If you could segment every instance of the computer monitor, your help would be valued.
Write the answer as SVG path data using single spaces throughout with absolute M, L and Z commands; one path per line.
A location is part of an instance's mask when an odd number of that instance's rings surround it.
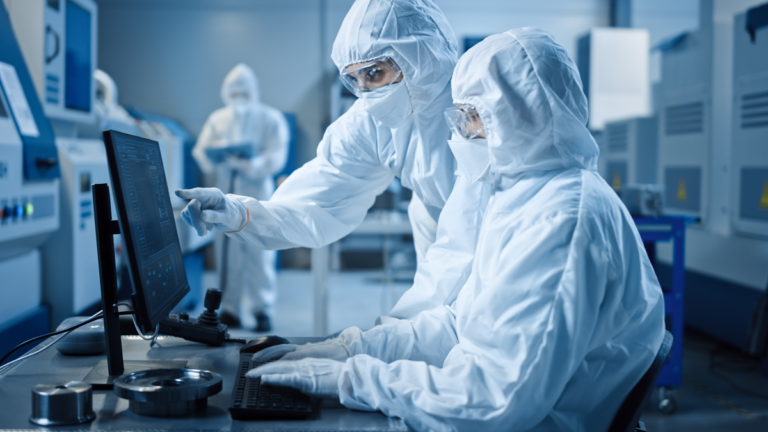
M 103 133 L 118 219 L 113 221 L 111 212 L 110 187 L 106 184 L 92 184 L 92 191 L 106 347 L 107 359 L 98 362 L 84 380 L 98 390 L 111 390 L 113 379 L 123 373 L 149 369 L 160 369 L 185 367 L 187 361 L 124 361 L 117 308 L 117 286 L 113 236 L 121 233 L 128 260 L 128 267 L 133 290 L 132 300 L 135 319 L 144 332 L 152 332 L 168 314 L 190 290 L 187 281 L 158 142 L 110 130 Z
M 144 332 L 151 332 L 159 324 L 190 290 L 186 275 L 159 146 L 157 142 L 115 131 L 104 131 L 104 139 L 120 229 L 127 257 L 130 277 L 133 287 L 133 304 L 137 320 Z

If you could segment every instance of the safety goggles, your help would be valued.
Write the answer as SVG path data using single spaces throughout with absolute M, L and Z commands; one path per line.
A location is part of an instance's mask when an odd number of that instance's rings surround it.
M 465 139 L 472 139 L 477 137 L 481 134 L 485 133 L 484 125 L 476 109 L 472 105 L 466 104 L 462 104 L 446 109 L 444 114 L 449 127 L 454 134 Z
M 346 67 L 341 73 L 341 79 L 345 86 L 356 96 L 361 97 L 362 94 L 393 83 L 401 76 L 401 71 L 398 65 L 390 58 L 386 57 L 355 64 Z

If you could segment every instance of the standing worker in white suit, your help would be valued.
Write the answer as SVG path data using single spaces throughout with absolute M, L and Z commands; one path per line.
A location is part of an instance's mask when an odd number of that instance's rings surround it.
M 261 200 L 269 200 L 275 189 L 273 177 L 283 169 L 287 158 L 289 135 L 288 125 L 282 113 L 275 109 L 260 102 L 257 78 L 251 68 L 243 64 L 237 64 L 225 78 L 220 94 L 226 106 L 213 112 L 208 119 L 193 150 L 193 155 L 204 173 L 216 173 L 217 186 L 220 190 Z M 223 232 L 217 231 L 215 239 L 217 266 L 220 272 L 223 293 L 221 321 L 229 325 L 239 325 L 239 307 L 244 290 L 250 298 L 252 311 L 257 321 L 256 331 L 265 332 L 271 329 L 271 318 L 277 294 L 275 267 L 276 253 L 254 244 L 226 239 Z M 252 157 L 239 157 L 230 154 L 223 163 L 214 164 L 205 153 L 207 149 L 244 145 L 251 145 Z
M 250 196 L 225 195 L 216 189 L 198 189 L 176 192 L 182 198 L 192 200 L 183 213 L 186 222 L 202 235 L 211 228 L 232 233 L 228 235 L 268 249 L 282 249 L 300 246 L 313 248 L 329 244 L 352 232 L 362 221 L 377 195 L 384 191 L 394 177 L 399 177 L 403 185 L 414 192 L 409 212 L 420 265 L 429 246 L 435 241 L 437 220 L 454 186 L 456 162 L 446 142 L 450 136 L 443 115 L 444 110 L 452 105 L 450 82 L 452 72 L 458 58 L 457 41 L 445 17 L 432 0 L 358 0 L 353 5 L 343 22 L 333 46 L 332 57 L 346 86 L 359 97 L 351 109 L 329 126 L 317 150 L 317 157 L 294 172 L 269 201 Z M 419 311 L 434 303 L 428 293 L 401 310 Z M 446 261 L 445 266 L 457 265 Z

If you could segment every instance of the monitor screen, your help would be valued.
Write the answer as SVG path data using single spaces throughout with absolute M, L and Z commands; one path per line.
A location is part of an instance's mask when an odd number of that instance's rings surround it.
M 137 317 L 146 330 L 153 329 L 190 290 L 187 280 L 159 146 L 157 142 L 114 131 L 105 131 L 104 135 L 120 228 L 127 254 L 134 291 L 134 306 Z
M 92 45 L 91 22 L 92 16 L 90 12 L 72 0 L 68 0 L 66 6 L 65 76 L 65 104 L 66 108 L 90 112 L 92 99 L 92 55 L 91 51 Z

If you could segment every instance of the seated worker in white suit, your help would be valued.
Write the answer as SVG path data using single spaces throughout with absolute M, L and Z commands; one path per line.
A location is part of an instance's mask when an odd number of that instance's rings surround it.
M 393 320 L 365 332 L 349 327 L 336 338 L 315 344 L 274 346 L 254 355 L 261 362 L 285 354 L 282 359 L 248 372 L 266 383 L 293 386 L 307 393 L 338 397 L 347 408 L 379 411 L 400 418 L 417 430 L 605 431 L 624 398 L 650 366 L 664 338 L 663 295 L 632 218 L 614 192 L 596 172 L 598 148 L 586 127 L 588 107 L 575 64 L 547 32 L 527 27 L 489 37 L 462 56 L 453 74 L 452 88 L 455 107 L 445 112 L 454 134 L 450 143 L 462 172 L 470 182 L 490 184 L 491 194 L 476 244 L 471 273 L 453 303 L 420 313 L 415 320 Z M 460 191 L 455 189 L 439 221 L 441 226 L 452 199 Z

